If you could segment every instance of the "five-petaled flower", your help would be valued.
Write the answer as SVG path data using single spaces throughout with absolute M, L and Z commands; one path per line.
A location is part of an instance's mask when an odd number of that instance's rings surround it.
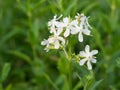
M 64 37 L 68 37 L 70 35 L 71 31 L 72 31 L 76 28 L 75 27 L 78 23 L 78 21 L 76 20 L 74 20 L 70 22 L 70 20 L 67 16 L 66 18 L 63 18 L 63 22 L 62 27 L 64 27 L 65 28 Z
M 55 29 L 59 26 L 59 21 L 58 21 L 62 16 L 62 15 L 57 18 L 57 15 L 55 15 L 52 20 L 51 19 L 48 23 L 49 28 L 50 26 L 50 33 L 54 33 L 58 30 Z
M 54 35 L 48 38 L 49 43 L 54 46 L 55 49 L 59 49 L 60 45 L 60 42 L 63 46 L 65 43 L 65 39 L 59 35 L 60 34 L 56 32 Z
M 75 29 L 71 31 L 71 34 L 77 34 L 78 32 L 78 38 L 79 42 L 83 42 L 83 34 L 88 35 L 90 35 L 91 30 L 90 32 L 89 28 L 91 28 L 91 27 L 88 22 L 88 18 L 85 16 L 83 15 L 85 14 L 77 14 L 76 18 L 79 22 L 79 24 L 75 26 L 77 27 Z
M 80 60 L 79 63 L 81 66 L 85 64 L 85 62 L 87 62 L 87 66 L 90 71 L 92 68 L 91 62 L 92 63 L 96 63 L 96 59 L 94 58 L 97 58 L 93 55 L 96 55 L 98 52 L 98 50 L 94 50 L 90 51 L 90 46 L 88 45 L 85 46 L 85 51 L 80 51 L 80 57 L 82 57 L 84 58 Z

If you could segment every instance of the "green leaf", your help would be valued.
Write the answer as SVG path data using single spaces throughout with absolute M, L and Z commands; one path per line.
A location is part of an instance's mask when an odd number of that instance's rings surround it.
M 31 44 L 34 45 L 38 42 L 39 32 L 39 20 L 38 19 L 34 19 L 36 20 L 34 21 L 30 30 L 28 34 L 28 39 Z
M 98 4 L 99 3 L 96 2 L 92 3 L 86 7 L 86 8 L 82 10 L 82 12 L 87 13 L 98 5 Z
M 23 53 L 15 50 L 13 52 L 12 50 L 7 52 L 10 54 L 16 56 L 20 58 L 30 64 L 32 64 L 32 62 L 30 58 L 30 57 Z
M 70 90 L 69 87 L 70 87 L 66 76 L 64 78 L 64 82 L 63 86 L 61 90 Z
M 65 15 L 66 17 L 69 13 L 70 15 L 70 13 L 76 5 L 77 4 L 77 0 L 74 0 L 74 2 L 71 0 L 71 2 L 67 5 L 69 5 L 65 11 Z
M 72 66 L 78 71 L 78 74 L 80 71 L 81 75 L 82 76 L 89 75 L 90 72 L 89 71 L 86 66 L 80 66 L 78 63 L 72 62 Z
M 88 90 L 96 90 L 96 88 L 100 85 L 103 80 L 102 78 L 101 80 L 97 81 L 96 80 L 93 84 Z
M 85 84 L 83 84 L 85 90 L 89 90 L 89 88 L 95 81 L 95 80 L 92 70 L 89 75 L 86 75 L 86 77 L 84 79 Z M 82 78 L 81 77 L 81 79 L 82 79 Z
M 3 90 L 2 84 L 0 82 L 0 90 Z
M 34 22 L 33 21 L 32 32 L 34 34 L 34 38 L 36 42 L 39 36 L 39 19 L 36 18 Z
M 120 68 L 120 57 L 119 57 L 116 59 L 117 65 L 119 65 Z
M 10 84 L 4 89 L 7 90 L 12 90 L 12 84 Z
M 56 85 L 60 85 L 63 84 L 64 80 L 64 75 L 60 75 L 56 80 L 55 83 Z
M 38 58 L 36 58 L 32 63 L 32 70 L 35 76 L 39 76 L 44 75 L 46 71 L 44 62 Z
M 11 66 L 10 63 L 5 63 L 5 64 L 2 70 L 2 74 L 0 80 L 1 83 L 5 81 L 9 73 L 11 67 L 9 66 Z
M 52 86 L 53 86 L 55 90 L 59 90 L 60 89 L 56 86 L 58 85 L 55 85 L 51 78 L 46 74 L 44 75 L 45 77 Z
M 74 90 L 80 90 L 78 89 L 82 87 L 82 82 L 80 80 L 75 86 L 73 89 Z
M 5 42 L 8 42 L 6 41 L 12 38 L 12 37 L 18 33 L 19 33 L 19 30 L 11 30 L 13 31 L 9 32 L 1 38 L 0 44 L 0 48 Z
M 61 73 L 66 74 L 69 72 L 69 66 L 68 61 L 65 56 L 64 53 L 60 53 L 61 55 L 61 57 L 58 62 L 58 68 Z
M 92 29 L 93 38 L 95 39 L 96 44 L 100 47 L 103 52 L 106 52 L 103 46 L 102 42 L 101 35 L 99 31 L 95 29 Z

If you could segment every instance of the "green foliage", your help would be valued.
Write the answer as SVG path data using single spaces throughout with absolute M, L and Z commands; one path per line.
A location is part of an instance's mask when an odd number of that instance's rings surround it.
M 0 79 L 0 83 L 4 82 L 6 79 L 9 73 L 10 69 L 10 64 L 9 63 L 5 63 L 4 68 L 3 66 L 2 73 Z
M 78 54 L 80 49 L 82 49 L 84 45 L 89 44 L 93 48 L 99 49 L 99 53 L 97 56 L 97 63 L 93 67 L 93 71 L 88 71 L 85 66 L 81 67 L 75 62 L 72 63 L 72 90 L 87 90 L 120 90 L 120 80 L 119 82 L 120 74 L 120 33 L 120 0 L 0 0 L 0 69 L 0 90 L 70 90 L 68 74 L 70 73 L 69 70 L 70 66 L 69 65 L 66 57 L 62 51 L 56 51 L 54 50 L 46 53 L 41 45 L 40 46 L 41 41 L 49 35 L 48 31 L 47 22 L 56 14 L 58 15 L 63 14 L 63 16 L 68 16 L 73 17 L 77 13 L 85 13 L 86 16 L 90 16 L 89 21 L 91 26 L 93 27 L 91 31 L 93 36 L 88 37 L 84 37 L 86 41 L 82 44 L 76 44 L 76 41 L 72 38 L 70 42 L 72 46 L 71 48 L 74 53 Z

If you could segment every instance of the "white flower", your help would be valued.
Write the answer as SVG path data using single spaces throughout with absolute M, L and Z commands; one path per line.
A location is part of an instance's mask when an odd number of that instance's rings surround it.
M 75 34 L 79 33 L 78 36 L 78 40 L 81 42 L 83 42 L 83 34 L 88 35 L 90 35 L 91 30 L 90 32 L 89 28 L 91 28 L 88 22 L 88 18 L 85 16 L 83 15 L 85 14 L 80 14 L 79 16 L 79 13 L 77 17 L 76 15 L 76 19 L 81 22 L 78 24 L 80 25 L 76 25 L 76 26 L 73 30 L 72 28 L 71 34 Z
M 55 32 L 54 35 L 49 38 L 48 39 L 49 43 L 54 46 L 55 49 L 59 49 L 60 45 L 60 43 L 64 45 L 65 43 L 65 39 L 64 38 L 60 36 L 60 32 Z
M 46 50 L 48 53 L 50 45 L 50 44 L 48 40 L 44 39 L 41 43 L 41 45 L 46 46 L 44 50 Z
M 92 50 L 90 53 L 90 49 L 89 45 L 86 45 L 85 47 L 85 51 L 80 51 L 80 56 L 84 58 L 82 59 L 81 59 L 79 63 L 81 66 L 85 64 L 85 62 L 87 62 L 87 66 L 90 71 L 92 68 L 91 62 L 92 63 L 96 63 L 96 59 L 94 58 L 97 58 L 93 55 L 96 55 L 98 52 L 98 50 Z
M 63 19 L 63 26 L 67 28 L 66 29 L 64 33 L 64 37 L 68 37 L 70 34 L 70 27 L 69 22 L 70 22 L 68 17 L 64 18 Z
M 61 44 L 64 45 L 65 43 L 65 39 L 62 37 L 58 35 L 60 34 L 55 33 L 57 34 L 53 34 L 55 35 L 49 37 L 48 40 L 44 39 L 41 43 L 41 45 L 46 46 L 44 50 L 46 50 L 48 53 L 49 49 L 58 49 L 59 49 L 59 48 Z
M 68 17 L 64 17 L 66 18 L 63 18 L 63 23 L 62 21 L 60 25 L 59 23 L 59 27 L 64 28 L 65 28 L 64 37 L 68 37 L 70 35 L 72 28 L 73 30 L 78 23 L 77 20 L 74 20 L 70 22 L 70 19 Z
M 59 26 L 57 25 L 61 23 L 58 21 L 62 16 L 62 15 L 57 18 L 56 14 L 51 21 L 50 19 L 49 23 L 48 21 L 48 25 L 50 28 L 50 33 L 54 33 L 56 31 L 56 27 Z
M 60 45 L 60 41 L 64 46 L 65 42 L 65 39 L 63 37 L 56 35 L 53 36 L 48 39 L 48 40 L 50 44 L 54 46 L 55 49 L 59 49 Z

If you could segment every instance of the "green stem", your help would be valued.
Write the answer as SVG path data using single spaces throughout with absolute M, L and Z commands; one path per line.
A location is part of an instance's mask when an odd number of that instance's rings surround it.
M 69 48 L 69 52 L 67 53 L 66 49 L 64 47 L 63 50 L 68 60 L 69 68 L 68 78 L 69 80 L 69 90 L 72 90 L 72 72 L 71 59 L 71 48 Z
M 54 88 L 55 90 L 59 90 L 59 89 L 54 83 L 49 76 L 45 74 L 44 77 L 45 75 L 45 77 Z
M 3 87 L 1 82 L 0 85 L 0 90 L 3 90 Z
M 31 0 L 28 0 L 27 5 L 27 11 L 28 21 L 29 31 L 29 35 L 32 31 L 32 11 L 30 7 L 30 4 Z M 35 45 L 32 44 L 32 42 L 30 42 L 32 48 L 33 56 L 34 61 L 35 60 L 37 56 L 36 49 L 35 50 Z
M 71 62 L 69 62 L 69 80 L 70 90 L 72 90 L 72 69 Z
M 35 61 L 37 56 L 36 50 L 34 46 L 32 46 L 33 57 Z
M 68 54 L 65 48 L 63 46 L 63 50 L 68 60 Z
M 72 54 L 71 53 L 71 44 L 69 42 L 68 54 L 69 67 L 69 80 L 70 90 L 72 90 L 72 71 L 71 58 Z

